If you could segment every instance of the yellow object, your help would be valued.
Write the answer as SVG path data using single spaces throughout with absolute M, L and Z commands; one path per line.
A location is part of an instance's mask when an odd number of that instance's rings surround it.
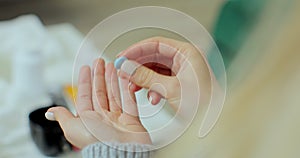
M 76 101 L 77 91 L 78 93 L 78 88 L 75 86 L 69 85 L 65 85 L 63 88 L 63 92 L 64 96 L 68 103 L 72 103 L 70 104 L 74 105 Z

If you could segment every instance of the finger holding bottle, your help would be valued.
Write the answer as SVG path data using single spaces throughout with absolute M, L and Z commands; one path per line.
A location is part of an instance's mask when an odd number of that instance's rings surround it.
M 129 78 L 132 83 L 132 89 L 137 90 L 141 88 L 149 89 L 148 97 L 152 104 L 157 104 L 161 98 L 169 99 L 169 102 L 180 98 L 180 84 L 177 78 L 180 76 L 182 82 L 189 82 L 192 73 L 195 73 L 198 83 L 193 83 L 196 85 L 201 85 L 202 89 L 208 89 L 210 85 L 210 76 L 207 65 L 204 58 L 192 44 L 162 37 L 154 37 L 137 43 L 122 52 L 118 55 L 119 58 L 115 61 L 119 64 L 115 67 L 120 69 L 119 76 Z M 161 87 L 165 87 L 163 91 Z M 153 86 L 155 85 L 162 85 L 160 86 Z M 178 75 L 180 74 L 186 74 L 184 75 Z

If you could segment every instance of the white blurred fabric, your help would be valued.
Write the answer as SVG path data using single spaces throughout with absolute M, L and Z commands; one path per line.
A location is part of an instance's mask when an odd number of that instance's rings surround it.
M 72 68 L 74 59 L 79 46 L 83 38 L 82 34 L 74 27 L 68 23 L 54 25 L 45 27 L 36 15 L 24 15 L 12 20 L 0 22 L 0 133 L 1 137 L 0 142 L 0 158 L 7 158 L 22 157 L 27 158 L 44 157 L 37 149 L 30 137 L 28 115 L 31 111 L 39 107 L 44 106 L 47 102 L 41 98 L 36 98 L 34 104 L 29 104 L 29 102 L 23 102 L 17 101 L 12 105 L 8 105 L 7 101 L 7 94 L 12 87 L 13 81 L 12 83 L 13 57 L 16 52 L 26 53 L 26 52 L 37 49 L 43 55 L 45 83 L 47 87 L 54 85 L 61 85 L 72 82 Z M 80 153 L 69 153 L 60 157 L 80 157 Z

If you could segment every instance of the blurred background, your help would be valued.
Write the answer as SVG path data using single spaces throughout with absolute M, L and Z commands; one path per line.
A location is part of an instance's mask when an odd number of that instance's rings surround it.
M 296 0 L 222 0 L 156 1 L 134 0 L 113 1 L 105 0 L 92 0 L 87 2 L 78 0 L 69 1 L 65 0 L 42 1 L 38 0 L 0 0 L 0 126 L 0 133 L 2 137 L 0 141 L 0 157 L 42 157 L 31 140 L 28 127 L 28 113 L 32 110 L 55 100 L 65 99 L 64 93 L 68 85 L 72 84 L 72 67 L 78 49 L 85 35 L 97 24 L 109 16 L 122 10 L 145 5 L 169 7 L 184 12 L 197 20 L 211 33 L 223 56 L 228 78 L 228 88 L 226 102 L 220 119 L 213 131 L 205 139 L 199 139 L 197 135 L 201 119 L 197 117 L 187 132 L 174 143 L 158 151 L 156 157 L 190 157 L 235 158 L 300 157 L 299 149 L 300 145 L 300 112 L 300 103 L 299 99 L 300 89 L 300 51 L 299 47 L 300 37 L 300 23 L 299 19 L 300 11 L 300 1 Z M 107 49 L 116 52 L 144 38 L 156 35 L 166 36 L 181 40 L 177 35 L 162 31 L 147 30 L 144 32 L 122 36 L 113 47 Z M 60 157 L 80 157 L 79 153 L 68 153 Z

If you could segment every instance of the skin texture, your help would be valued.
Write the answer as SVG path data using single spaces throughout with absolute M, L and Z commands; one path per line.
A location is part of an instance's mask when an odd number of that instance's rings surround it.
M 194 98 L 199 97 L 201 103 L 206 103 L 209 101 L 210 91 L 210 78 L 207 64 L 197 49 L 192 45 L 188 43 L 161 37 L 154 37 L 137 43 L 122 52 L 118 57 L 124 56 L 130 60 L 142 64 L 143 66 L 138 67 L 133 75 L 129 76 L 120 69 L 118 73 L 121 85 L 118 82 L 117 72 L 112 63 L 105 65 L 104 60 L 98 58 L 94 63 L 92 73 L 88 66 L 81 67 L 78 86 L 78 94 L 76 104 L 77 116 L 75 116 L 63 107 L 55 107 L 48 110 L 53 113 L 55 118 L 61 126 L 67 139 L 74 145 L 80 148 L 99 141 L 106 141 L 131 142 L 146 144 L 151 144 L 151 140 L 149 135 L 138 117 L 137 107 L 134 93 L 142 88 L 149 89 L 148 97 L 152 98 L 152 104 L 157 104 L 164 97 L 176 112 L 181 100 L 181 89 L 179 80 L 189 87 L 194 88 L 196 84 L 201 87 L 204 92 L 201 96 L 192 96 L 191 103 L 195 102 Z M 196 73 L 197 83 L 190 82 L 190 74 Z M 123 95 L 123 99 L 121 99 L 120 88 Z M 158 85 L 162 85 L 165 89 L 163 89 Z M 183 106 L 189 106 L 188 102 Z M 198 71 L 193 72 L 193 69 Z
M 130 76 L 123 71 L 122 70 L 118 73 L 121 78 L 129 79 L 132 83 L 130 87 L 131 91 L 137 91 L 143 88 L 149 89 L 148 96 L 152 98 L 152 104 L 158 104 L 162 97 L 167 100 L 172 107 L 176 110 L 180 103 L 181 95 L 180 89 L 181 89 L 179 81 L 188 83 L 191 75 L 195 72 L 199 83 L 194 83 L 191 87 L 198 85 L 200 86 L 202 91 L 206 91 L 202 95 L 200 99 L 202 103 L 207 102 L 210 95 L 211 80 L 208 67 L 204 59 L 201 54 L 192 44 L 162 37 L 154 37 L 139 42 L 131 46 L 116 56 L 118 57 L 125 56 L 129 60 L 139 63 L 143 65 L 136 69 L 134 74 Z M 152 86 L 157 84 L 163 85 L 165 89 L 163 89 L 158 86 Z M 190 70 L 192 69 L 196 70 L 193 72 Z
M 78 93 L 75 107 L 78 114 L 76 117 L 66 109 L 62 107 L 49 108 L 48 112 L 52 112 L 56 121 L 58 121 L 64 132 L 65 136 L 70 143 L 79 148 L 82 148 L 90 144 L 100 141 L 116 141 L 122 143 L 132 142 L 146 144 L 151 144 L 151 140 L 149 135 L 138 117 L 137 106 L 134 91 L 130 91 L 129 86 L 129 81 L 125 79 L 121 79 L 119 86 L 116 70 L 111 62 L 105 67 L 104 59 L 98 59 L 94 62 L 92 72 L 89 66 L 83 66 L 80 71 L 78 87 Z M 120 87 L 123 94 L 123 103 L 121 102 Z

